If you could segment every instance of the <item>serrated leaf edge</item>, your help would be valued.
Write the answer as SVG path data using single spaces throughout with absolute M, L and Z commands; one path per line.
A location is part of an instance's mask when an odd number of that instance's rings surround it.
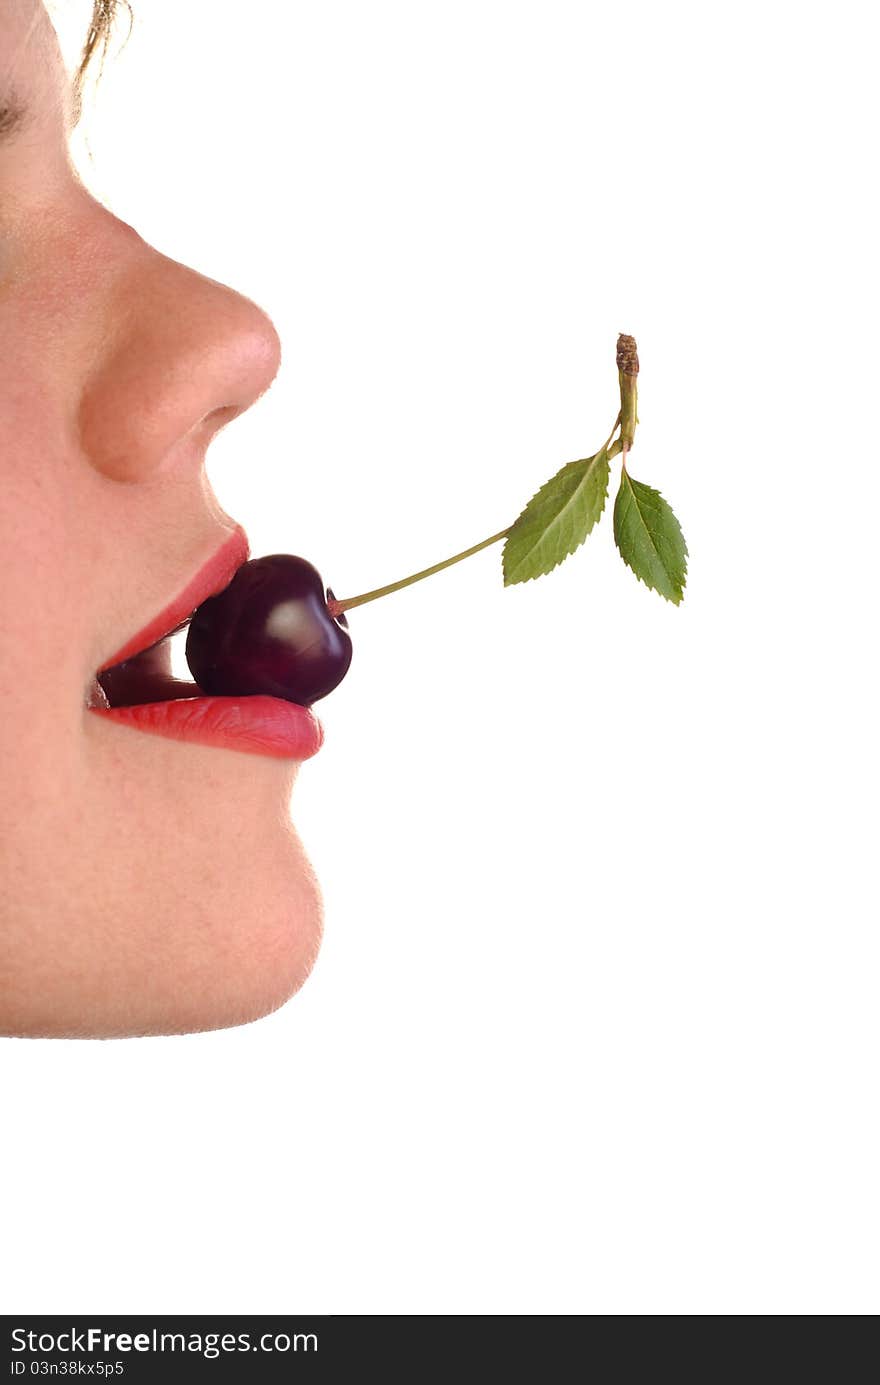
M 544 489 L 561 475 L 567 468 L 582 463 L 597 464 L 602 457 L 608 463 L 608 449 L 603 448 L 593 456 L 567 463 L 543 483 L 531 497 L 510 529 L 502 551 L 503 586 L 521 585 L 547 575 L 558 567 L 582 546 L 605 512 L 610 486 L 610 468 L 601 497 L 601 505 L 593 523 L 581 539 L 569 553 L 564 554 L 549 568 L 525 578 L 517 579 L 508 576 L 506 558 L 508 544 L 517 526 Z M 580 484 L 553 521 L 555 525 L 574 502 L 580 488 Z M 543 539 L 534 544 L 520 564 L 528 558 Z M 584 482 L 590 473 L 589 469 L 584 474 Z
M 688 550 L 686 540 L 680 523 L 672 507 L 659 490 L 644 482 L 636 483 L 645 488 L 665 504 L 674 518 L 680 534 L 684 551 L 684 569 L 678 598 L 674 599 L 649 582 L 636 570 L 620 548 L 617 537 L 616 526 L 614 536 L 617 550 L 622 560 L 636 578 L 640 582 L 649 590 L 654 591 L 664 599 L 677 606 L 681 604 L 687 582 L 688 568 Z M 651 535 L 643 519 L 633 491 L 633 499 L 641 522 L 652 548 L 662 564 L 662 560 Z M 620 484 L 615 502 L 615 508 L 626 481 L 631 487 L 635 478 L 630 477 L 624 465 L 621 474 Z

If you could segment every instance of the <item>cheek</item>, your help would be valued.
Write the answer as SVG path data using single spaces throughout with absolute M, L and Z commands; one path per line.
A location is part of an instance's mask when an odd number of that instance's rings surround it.
M 90 578 L 90 551 L 85 535 L 89 520 L 74 485 L 75 457 L 54 401 L 30 381 L 4 380 L 0 389 L 0 622 L 4 660 L 38 663 L 44 651 L 53 665 L 78 641 L 84 622 L 83 591 Z
M 74 772 L 74 729 L 79 710 L 75 691 L 83 684 L 81 668 L 85 611 L 81 596 L 88 569 L 73 537 L 78 519 L 57 479 L 49 476 L 38 450 L 5 450 L 4 427 L 0 426 L 0 766 L 0 883 L 7 897 L 20 881 L 22 868 L 13 852 L 32 854 L 38 869 L 42 852 L 51 852 L 52 834 Z

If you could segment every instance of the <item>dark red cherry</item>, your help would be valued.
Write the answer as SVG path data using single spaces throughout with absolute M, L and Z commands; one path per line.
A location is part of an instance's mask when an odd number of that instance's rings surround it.
M 351 663 L 352 645 L 344 615 L 335 618 L 328 612 L 327 601 L 334 593 L 325 590 L 321 576 L 310 563 L 299 557 L 279 553 L 246 562 L 223 592 L 206 600 L 194 613 L 187 634 L 186 657 L 194 679 L 205 694 L 222 696 L 271 695 L 307 706 L 330 693 L 343 679 Z

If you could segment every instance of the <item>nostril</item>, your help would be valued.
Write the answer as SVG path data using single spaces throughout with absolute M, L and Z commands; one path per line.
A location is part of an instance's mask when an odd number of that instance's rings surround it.
M 237 404 L 218 408 L 210 412 L 202 422 L 212 425 L 213 431 L 217 432 L 228 423 L 245 411 L 247 406 L 243 404 Z
M 81 395 L 78 419 L 81 445 L 96 469 L 112 479 L 128 482 L 146 480 L 163 468 L 183 439 L 207 441 L 251 405 L 269 388 L 279 368 L 281 351 L 278 333 L 268 316 L 255 303 L 232 290 L 162 259 L 164 277 L 160 280 L 154 263 L 150 281 L 132 278 L 113 306 L 121 317 L 124 308 L 128 329 L 123 339 L 108 333 L 111 348 Z M 169 297 L 169 286 L 175 290 L 173 302 Z
M 220 332 L 212 345 L 216 360 L 218 397 L 216 408 L 211 411 L 211 417 L 220 420 L 219 427 L 248 408 L 270 387 L 279 369 L 281 354 L 280 340 L 271 319 L 252 301 L 227 289 L 222 291 L 228 296 Z

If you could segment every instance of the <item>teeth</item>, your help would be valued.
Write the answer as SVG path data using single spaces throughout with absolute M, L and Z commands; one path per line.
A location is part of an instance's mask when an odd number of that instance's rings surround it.
M 87 703 L 87 707 L 110 708 L 110 703 L 108 697 L 98 682 L 97 677 L 95 677 L 89 690 Z

